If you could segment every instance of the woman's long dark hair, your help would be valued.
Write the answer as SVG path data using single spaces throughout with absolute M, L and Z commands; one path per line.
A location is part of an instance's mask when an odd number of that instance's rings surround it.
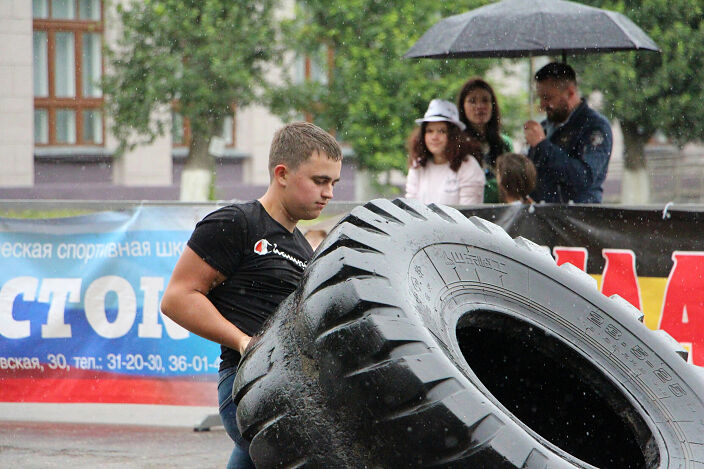
M 445 155 L 453 172 L 457 172 L 463 161 L 467 160 L 468 155 L 471 155 L 477 159 L 481 167 L 481 153 L 480 146 L 475 142 L 466 138 L 466 135 L 454 124 L 442 121 L 446 124 L 448 132 L 447 137 L 447 145 L 445 151 Z M 425 167 L 428 160 L 433 158 L 433 156 L 426 146 L 424 137 L 427 125 L 427 122 L 422 122 L 411 134 L 407 142 L 408 156 L 408 168 L 418 166 Z
M 495 94 L 491 86 L 485 81 L 478 77 L 472 77 L 463 86 L 459 94 L 458 103 L 459 119 L 467 126 L 466 131 L 469 136 L 481 142 L 485 142 L 489 144 L 489 164 L 494 167 L 496 159 L 499 155 L 510 150 L 509 149 L 500 134 L 501 121 L 500 112 Z M 464 107 L 464 102 L 468 94 L 475 89 L 482 89 L 487 91 L 491 95 L 492 113 L 490 119 L 486 125 L 485 135 L 483 136 L 477 132 L 467 118 Z

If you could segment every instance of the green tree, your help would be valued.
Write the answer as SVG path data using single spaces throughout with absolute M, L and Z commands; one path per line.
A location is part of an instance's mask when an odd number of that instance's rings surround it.
M 258 100 L 257 92 L 266 86 L 264 75 L 266 65 L 277 56 L 275 22 L 273 13 L 277 0 L 140 0 L 116 6 L 122 27 L 117 47 L 107 53 L 110 63 L 104 82 L 108 113 L 113 120 L 113 131 L 120 142 L 120 152 L 138 143 L 149 142 L 166 131 L 170 122 L 167 110 L 175 106 L 180 114 L 190 122 L 191 137 L 184 175 L 207 171 L 208 178 L 212 177 L 214 161 L 208 150 L 212 137 L 220 134 L 225 116 L 232 115 L 232 105 L 245 106 Z M 182 195 L 188 189 L 182 177 Z M 208 194 L 201 188 L 197 193 Z
M 628 171 L 641 171 L 645 169 L 644 145 L 659 130 L 679 144 L 704 138 L 704 88 L 704 55 L 702 47 L 704 43 L 704 5 L 701 0 L 592 0 L 585 3 L 623 13 L 644 30 L 662 50 L 661 54 L 646 52 L 627 52 L 612 54 L 603 54 L 574 59 L 585 88 L 600 89 L 604 95 L 604 108 L 609 117 L 618 118 L 624 134 L 625 154 L 625 165 Z
M 423 115 L 430 100 L 437 97 L 455 101 L 462 83 L 470 76 L 483 74 L 493 62 L 489 60 L 465 60 L 403 59 L 403 55 L 426 30 L 443 17 L 462 13 L 488 2 L 475 0 L 465 0 L 449 4 L 427 0 L 408 0 L 389 2 L 374 0 L 351 0 L 343 2 L 329 2 L 322 0 L 302 0 L 297 3 L 296 17 L 286 25 L 287 36 L 293 38 L 289 43 L 300 57 L 318 58 L 318 65 L 324 68 L 330 63 L 331 72 L 327 82 L 305 82 L 290 80 L 271 96 L 271 108 L 286 119 L 304 112 L 312 116 L 317 124 L 337 132 L 338 138 L 352 147 L 361 167 L 377 172 L 393 168 L 405 169 L 405 142 L 414 125 L 414 119 Z

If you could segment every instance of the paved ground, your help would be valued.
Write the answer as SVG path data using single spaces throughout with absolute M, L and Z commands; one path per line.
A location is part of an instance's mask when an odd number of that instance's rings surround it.
M 190 427 L 158 427 L 146 426 L 0 421 L 0 467 L 17 469 L 62 468 L 78 469 L 89 468 L 109 469 L 114 468 L 224 468 L 233 445 L 221 425 L 205 432 L 196 432 Z

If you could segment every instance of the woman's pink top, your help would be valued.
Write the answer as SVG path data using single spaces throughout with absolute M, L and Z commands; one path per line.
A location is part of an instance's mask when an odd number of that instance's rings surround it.
M 449 205 L 469 205 L 482 203 L 485 181 L 485 175 L 475 158 L 470 156 L 460 167 L 456 173 L 450 169 L 449 163 L 439 164 L 428 161 L 425 167 L 413 167 L 409 169 L 406 184 L 406 197 L 416 199 L 425 204 L 432 203 L 437 203 Z

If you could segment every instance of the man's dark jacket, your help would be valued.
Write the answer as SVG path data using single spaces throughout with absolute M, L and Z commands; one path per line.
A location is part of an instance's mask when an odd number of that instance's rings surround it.
M 536 165 L 538 177 L 538 184 L 532 196 L 535 201 L 544 201 L 550 203 L 600 203 L 602 199 L 602 185 L 606 176 L 612 148 L 612 130 L 609 122 L 604 116 L 590 108 L 583 99 L 564 124 L 555 129 L 551 135 L 530 150 L 528 155 Z M 541 124 L 546 128 L 546 120 Z

